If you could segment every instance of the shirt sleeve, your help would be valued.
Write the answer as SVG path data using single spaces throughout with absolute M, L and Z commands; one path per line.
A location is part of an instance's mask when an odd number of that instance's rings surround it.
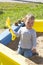
M 34 31 L 32 35 L 32 42 L 33 48 L 36 48 L 37 43 L 36 42 L 36 32 Z
M 14 30 L 14 32 L 18 38 L 21 34 L 21 28 L 17 31 L 19 32 L 15 32 Z

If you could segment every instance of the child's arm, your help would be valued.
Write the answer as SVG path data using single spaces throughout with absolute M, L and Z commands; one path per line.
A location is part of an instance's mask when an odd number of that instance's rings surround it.
M 17 31 L 19 32 L 15 32 L 14 30 L 14 32 L 18 38 L 21 34 L 21 28 Z
M 36 32 L 34 31 L 32 35 L 32 43 L 33 47 L 32 45 L 32 51 L 35 52 L 36 52 L 36 44 L 37 46 L 36 39 Z

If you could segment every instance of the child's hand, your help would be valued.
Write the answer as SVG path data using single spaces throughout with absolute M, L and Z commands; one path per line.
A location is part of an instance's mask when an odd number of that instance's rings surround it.
M 9 31 L 11 30 L 10 28 Z
M 36 52 L 36 48 L 32 48 L 32 52 L 35 53 Z
M 36 48 L 32 48 L 32 51 L 33 55 L 39 55 L 37 51 L 36 52 Z

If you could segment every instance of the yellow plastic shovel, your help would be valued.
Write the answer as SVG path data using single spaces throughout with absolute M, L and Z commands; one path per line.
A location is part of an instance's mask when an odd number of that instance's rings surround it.
M 8 17 L 6 21 L 6 27 L 8 27 L 10 32 L 12 36 L 12 40 L 15 40 L 16 39 L 16 35 L 12 29 L 10 25 L 10 18 Z

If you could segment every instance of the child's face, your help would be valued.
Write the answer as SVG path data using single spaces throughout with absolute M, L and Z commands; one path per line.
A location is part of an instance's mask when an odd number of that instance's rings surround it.
M 29 29 L 31 29 L 34 23 L 34 19 L 29 19 L 26 24 L 26 27 Z

